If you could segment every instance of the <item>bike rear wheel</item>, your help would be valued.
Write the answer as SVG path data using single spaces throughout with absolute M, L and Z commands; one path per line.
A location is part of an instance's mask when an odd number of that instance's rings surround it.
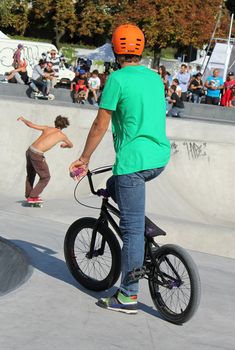
M 114 285 L 120 275 L 121 263 L 121 250 L 117 239 L 113 232 L 107 225 L 100 223 L 95 231 L 94 230 L 98 219 L 86 217 L 75 221 L 69 228 L 66 234 L 64 242 L 64 253 L 67 266 L 75 279 L 83 286 L 88 289 L 95 291 L 99 291 L 107 289 Z M 93 236 L 94 249 L 90 249 L 92 238 Z
M 149 287 L 152 299 L 159 312 L 167 321 L 178 324 L 182 324 L 188 321 L 195 313 L 200 303 L 201 289 L 200 280 L 196 265 L 189 254 L 182 248 L 176 245 L 168 244 L 159 248 L 154 254 L 155 265 L 149 278 Z

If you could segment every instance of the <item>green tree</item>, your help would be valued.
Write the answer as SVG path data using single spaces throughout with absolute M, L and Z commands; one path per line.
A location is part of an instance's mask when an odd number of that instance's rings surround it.
M 221 0 L 214 0 L 213 3 L 209 0 L 195 0 L 187 1 L 175 0 L 169 6 L 169 0 L 126 0 L 122 2 L 122 6 L 120 8 L 120 2 L 116 0 L 106 1 L 111 4 L 114 10 L 116 5 L 116 11 L 113 20 L 113 26 L 126 22 L 138 24 L 144 31 L 148 47 L 152 48 L 154 55 L 154 60 L 155 64 L 159 64 L 161 49 L 169 46 L 178 47 L 182 47 L 191 45 L 196 48 L 200 48 L 203 44 L 208 42 L 212 33 L 217 19 L 217 15 L 221 7 Z M 229 21 L 229 15 L 227 10 L 223 9 L 220 26 L 218 30 L 218 35 L 222 36 L 227 32 Z
M 110 30 L 112 22 L 112 16 L 110 12 L 110 1 L 100 0 L 78 0 L 76 5 L 78 20 L 78 25 L 77 32 L 80 37 L 85 37 L 94 39 L 94 43 L 98 44 L 107 37 L 108 33 L 110 33 Z
M 29 22 L 28 18 L 29 12 L 29 0 L 1 0 L 0 5 L 0 27 L 5 28 L 13 30 L 13 31 L 22 35 L 24 34 Z
M 32 16 L 38 23 L 40 29 L 44 29 L 47 33 L 49 32 L 55 44 L 59 48 L 60 46 L 60 42 L 62 38 L 65 34 L 72 36 L 76 30 L 77 24 L 77 19 L 75 11 L 75 4 L 73 0 L 32 0 Z

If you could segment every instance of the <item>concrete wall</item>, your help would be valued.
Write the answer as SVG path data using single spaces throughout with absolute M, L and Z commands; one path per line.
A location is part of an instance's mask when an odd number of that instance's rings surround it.
M 201 104 L 185 103 L 185 117 L 189 118 L 198 119 L 208 119 L 226 121 L 235 121 L 235 108 L 231 108 Z M 27 101 L 29 98 L 29 89 L 27 86 L 16 84 L 12 84 L 0 84 L 0 96 L 14 96 L 26 99 Z M 72 98 L 69 89 L 63 88 L 56 88 L 52 91 L 55 96 L 55 100 L 50 102 L 51 105 L 58 105 L 59 102 L 65 103 L 72 104 Z M 87 106 L 89 107 L 94 108 L 91 106 Z
M 167 118 L 167 134 L 171 141 L 172 153 L 170 162 L 163 174 L 155 181 L 150 182 L 147 186 L 147 211 L 152 218 L 156 219 L 169 234 L 169 241 L 181 244 L 188 248 L 226 256 L 235 257 L 235 179 L 234 175 L 235 169 L 235 124 L 227 124 L 175 118 Z M 17 116 L 22 115 L 39 124 L 53 124 L 55 117 L 60 114 L 67 116 L 72 124 L 65 131 L 74 144 L 74 149 L 61 149 L 58 145 L 46 154 L 52 177 L 49 184 L 42 195 L 44 199 L 49 200 L 54 198 L 71 199 L 74 188 L 74 183 L 69 176 L 68 167 L 81 153 L 90 127 L 98 110 L 67 104 L 54 105 L 49 102 L 41 101 L 6 98 L 0 100 L 1 121 L 0 136 L 0 147 L 1 151 L 0 194 L 24 199 L 25 165 L 25 151 L 39 134 L 16 120 Z M 109 130 L 93 156 L 90 165 L 91 169 L 101 166 L 113 164 L 114 156 L 111 131 Z M 85 180 L 79 186 L 79 196 L 88 195 L 89 191 Z M 106 180 L 104 175 L 96 178 L 96 185 L 103 187 Z

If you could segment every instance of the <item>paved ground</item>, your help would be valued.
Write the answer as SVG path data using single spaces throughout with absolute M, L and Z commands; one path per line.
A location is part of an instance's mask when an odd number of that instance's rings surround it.
M 66 230 L 71 222 L 81 215 L 94 215 L 94 212 L 81 209 L 75 202 L 66 200 L 60 202 L 48 200 L 42 209 L 22 207 L 16 198 L 2 198 L 0 208 L 0 234 L 13 242 L 26 251 L 30 258 L 34 270 L 31 278 L 18 289 L 0 298 L 0 350 L 43 350 L 105 349 L 174 349 L 178 348 L 195 350 L 226 349 L 234 349 L 235 277 L 235 260 L 196 252 L 191 252 L 198 266 L 202 282 L 202 299 L 200 307 L 194 318 L 182 327 L 170 324 L 161 319 L 158 313 L 153 307 L 146 282 L 141 281 L 140 304 L 140 310 L 138 315 L 131 316 L 107 311 L 99 308 L 95 304 L 96 299 L 105 293 L 92 293 L 85 290 L 74 281 L 66 267 L 63 255 L 63 241 Z

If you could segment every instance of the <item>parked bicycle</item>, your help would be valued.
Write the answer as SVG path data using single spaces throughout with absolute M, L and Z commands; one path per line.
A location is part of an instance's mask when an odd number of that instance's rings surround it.
M 75 221 L 69 228 L 66 234 L 64 242 L 64 252 L 66 263 L 72 275 L 81 285 L 90 290 L 97 291 L 105 290 L 113 286 L 117 281 L 120 275 L 121 265 L 121 250 L 120 245 L 121 235 L 116 218 L 120 218 L 120 211 L 109 202 L 109 195 L 106 189 L 102 189 L 94 190 L 92 176 L 111 170 L 111 167 L 104 167 L 92 171 L 88 171 L 87 176 L 91 192 L 95 195 L 102 197 L 102 202 L 99 218 L 87 217 L 81 218 Z M 200 280 L 197 268 L 189 253 L 179 246 L 172 244 L 167 244 L 159 246 L 156 241 L 156 237 L 161 236 L 165 236 L 166 232 L 153 223 L 149 218 L 145 217 L 145 252 L 143 268 L 134 270 L 130 277 L 133 281 L 142 278 L 148 279 L 149 290 L 154 304 L 161 315 L 168 321 L 173 323 L 180 324 L 187 322 L 195 313 L 199 305 L 201 292 Z

